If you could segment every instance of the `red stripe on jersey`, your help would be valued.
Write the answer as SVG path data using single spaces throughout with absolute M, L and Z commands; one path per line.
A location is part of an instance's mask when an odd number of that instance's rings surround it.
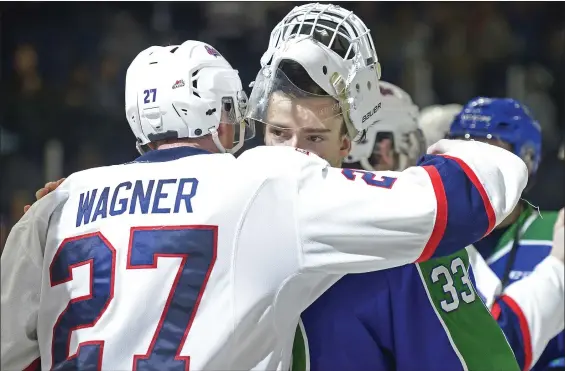
M 496 216 L 493 208 L 487 193 L 485 189 L 480 181 L 474 172 L 464 161 L 459 158 L 454 157 L 447 155 L 440 155 L 446 158 L 450 159 L 454 161 L 462 168 L 466 175 L 473 184 L 479 193 L 483 202 L 488 219 L 488 229 L 483 237 L 489 234 L 494 228 L 496 224 Z
M 40 371 L 41 369 L 41 363 L 40 358 L 37 358 L 25 368 L 24 367 L 23 371 Z
M 428 174 L 431 180 L 435 195 L 437 204 L 436 209 L 436 215 L 432 232 L 428 241 L 420 256 L 416 261 L 417 263 L 429 260 L 433 255 L 443 237 L 447 226 L 448 214 L 447 198 L 441 177 L 437 169 L 433 166 L 423 166 L 423 168 Z
M 520 329 L 522 334 L 524 349 L 524 362 L 523 371 L 529 370 L 531 366 L 533 356 L 532 355 L 532 351 L 531 336 L 527 320 L 522 310 L 518 304 L 510 297 L 506 295 L 502 295 L 500 298 L 512 311 L 517 316 L 519 323 Z
M 500 319 L 501 312 L 501 308 L 497 301 L 495 302 L 491 310 L 491 315 L 492 315 L 494 319 L 498 321 L 499 317 Z

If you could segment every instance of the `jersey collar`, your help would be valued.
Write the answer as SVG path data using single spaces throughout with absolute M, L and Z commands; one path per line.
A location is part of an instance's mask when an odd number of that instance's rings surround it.
M 158 150 L 152 150 L 137 158 L 134 162 L 164 162 L 176 160 L 185 157 L 196 155 L 207 154 L 211 154 L 211 152 L 198 148 L 184 146 L 182 147 L 178 147 L 166 149 Z

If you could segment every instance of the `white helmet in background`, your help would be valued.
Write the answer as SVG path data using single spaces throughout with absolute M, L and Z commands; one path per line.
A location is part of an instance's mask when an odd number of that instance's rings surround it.
M 316 84 L 320 86 L 327 94 L 338 101 L 338 107 L 343 115 L 350 138 L 354 139 L 375 121 L 376 114 L 381 105 L 378 83 L 380 76 L 380 67 L 370 31 L 360 19 L 352 12 L 335 5 L 324 5 L 315 3 L 296 7 L 272 30 L 268 49 L 261 58 L 261 69 L 253 85 L 247 117 L 267 124 L 267 110 L 271 94 L 279 91 L 291 98 L 303 98 L 314 95 L 298 89 L 279 68 L 281 61 L 290 60 L 301 65 Z M 343 53 L 331 50 L 341 46 Z
M 420 127 L 423 132 L 426 139 L 426 143 L 428 147 L 440 140 L 445 138 L 456 115 L 462 110 L 463 106 L 458 104 L 450 104 L 446 105 L 433 105 L 422 109 L 419 119 L 419 123 Z
M 138 150 L 143 153 L 148 143 L 160 140 L 187 138 L 197 138 L 211 134 L 215 144 L 222 153 L 227 151 L 219 141 L 217 130 L 220 123 L 235 125 L 235 146 L 229 151 L 235 153 L 243 144 L 244 140 L 251 138 L 254 134 L 254 127 L 247 127 L 244 118 L 247 101 L 238 72 L 211 46 L 201 42 L 189 40 L 182 44 L 163 47 L 153 46 L 139 53 L 127 70 L 125 95 L 127 120 L 137 140 Z
M 364 138 L 357 142 L 353 142 L 350 154 L 345 158 L 344 163 L 354 163 L 359 162 L 363 169 L 370 171 L 381 170 L 388 170 L 401 171 L 416 164 L 419 157 L 423 155 L 426 149 L 423 136 L 418 126 L 418 118 L 419 110 L 407 92 L 395 85 L 381 80 L 380 87 L 382 98 L 382 107 L 379 117 L 379 121 L 368 129 Z

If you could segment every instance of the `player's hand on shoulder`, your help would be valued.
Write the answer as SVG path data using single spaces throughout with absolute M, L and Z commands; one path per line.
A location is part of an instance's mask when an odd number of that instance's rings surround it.
M 558 259 L 562 262 L 564 262 L 565 248 L 565 242 L 564 238 L 565 230 L 565 226 L 564 209 L 561 209 L 558 214 L 558 216 L 554 226 L 553 239 L 553 245 L 551 255 Z
M 66 178 L 62 178 L 55 182 L 49 182 L 47 183 L 35 193 L 36 200 L 39 200 L 59 187 L 60 185 Z M 28 211 L 31 206 L 32 205 L 25 205 L 24 208 L 24 213 Z

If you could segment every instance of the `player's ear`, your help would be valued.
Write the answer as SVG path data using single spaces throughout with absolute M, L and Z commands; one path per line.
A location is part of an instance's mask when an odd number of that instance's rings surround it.
M 349 135 L 342 135 L 340 147 L 340 152 L 341 158 L 344 158 L 348 156 L 351 150 L 351 139 L 347 136 Z
M 344 158 L 348 156 L 351 150 L 351 146 L 352 144 L 347 131 L 347 127 L 345 123 L 346 122 L 342 120 L 340 131 L 340 152 L 341 158 Z

